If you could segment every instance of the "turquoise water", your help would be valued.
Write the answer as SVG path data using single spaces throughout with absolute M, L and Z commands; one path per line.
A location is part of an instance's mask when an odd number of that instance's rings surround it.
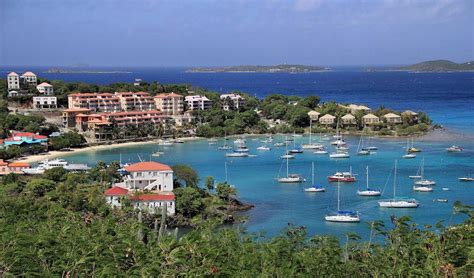
M 251 232 L 264 232 L 270 236 L 276 234 L 289 223 L 306 226 L 310 235 L 317 234 L 331 234 L 343 237 L 348 231 L 357 232 L 365 238 L 368 236 L 368 221 L 383 220 L 389 225 L 391 215 L 409 215 L 419 224 L 434 224 L 442 219 L 447 225 L 462 221 L 462 216 L 452 214 L 452 206 L 454 201 L 458 200 L 466 204 L 474 205 L 474 183 L 463 183 L 458 181 L 458 177 L 474 173 L 474 143 L 469 140 L 459 142 L 466 150 L 461 153 L 448 153 L 444 150 L 453 142 L 441 141 L 419 141 L 414 144 L 423 150 L 415 159 L 402 159 L 406 143 L 405 139 L 386 139 L 372 138 L 370 144 L 379 147 L 378 153 L 367 156 L 356 156 L 359 137 L 347 137 L 351 155 L 350 159 L 331 159 L 326 155 L 316 155 L 309 151 L 297 155 L 296 159 L 290 161 L 290 172 L 303 174 L 309 181 L 301 184 L 279 184 L 275 179 L 279 173 L 285 176 L 286 166 L 280 158 L 285 149 L 273 147 L 271 151 L 266 152 L 255 149 L 262 144 L 257 140 L 265 137 L 247 137 L 248 145 L 251 151 L 257 157 L 239 158 L 226 158 L 223 151 L 216 150 L 223 140 L 216 145 L 209 145 L 206 140 L 192 141 L 170 147 L 164 147 L 151 144 L 133 147 L 120 147 L 112 150 L 73 154 L 64 158 L 71 162 L 92 164 L 100 160 L 108 162 L 119 159 L 121 154 L 123 162 L 135 162 L 139 160 L 138 156 L 145 160 L 149 159 L 172 165 L 179 163 L 189 164 L 197 170 L 202 180 L 207 176 L 214 176 L 217 181 L 223 181 L 225 176 L 224 163 L 228 162 L 228 181 L 237 188 L 240 197 L 243 201 L 254 204 L 255 208 L 248 212 L 249 221 L 243 225 Z M 396 158 L 398 162 L 398 177 L 397 196 L 412 197 L 417 199 L 421 204 L 418 209 L 382 209 L 378 207 L 378 197 L 361 197 L 356 194 L 358 186 L 365 187 L 365 166 L 369 166 L 370 186 L 383 190 L 383 198 L 391 198 L 393 190 L 392 170 Z M 336 184 L 328 183 L 327 176 L 337 171 L 348 171 L 350 165 L 357 176 L 358 182 L 345 184 L 341 183 L 341 209 L 349 209 L 358 210 L 361 214 L 361 224 L 328 223 L 324 221 L 325 214 L 336 209 L 337 191 Z M 437 183 L 432 193 L 415 193 L 412 189 L 413 181 L 407 176 L 416 174 L 418 168 L 423 157 L 425 158 L 425 173 L 427 178 L 434 179 Z M 310 186 L 312 161 L 315 162 L 316 182 L 326 187 L 326 193 L 306 193 L 303 188 Z M 151 153 L 160 150 L 166 153 L 160 157 L 151 157 Z M 296 144 L 307 143 L 308 137 L 296 138 Z M 437 198 L 447 198 L 449 203 L 432 202 Z M 275 136 L 276 141 L 284 140 L 282 136 Z M 442 191 L 441 187 L 449 187 L 451 191 Z M 329 150 L 329 141 L 324 141 Z

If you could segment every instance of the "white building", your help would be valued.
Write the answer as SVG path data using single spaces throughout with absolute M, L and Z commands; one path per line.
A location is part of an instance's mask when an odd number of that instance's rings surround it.
M 20 77 L 17 73 L 13 72 L 12 72 L 7 75 L 7 77 L 8 91 L 15 90 L 19 90 L 20 88 Z
M 212 108 L 212 101 L 207 98 L 206 96 L 196 95 L 185 96 L 185 101 L 187 105 L 188 110 L 207 110 Z
M 21 75 L 21 79 L 22 78 L 24 83 L 29 86 L 36 86 L 37 84 L 37 75 L 32 72 L 28 71 Z
M 43 109 L 56 109 L 57 107 L 57 97 L 51 96 L 40 96 L 36 97 L 33 97 L 33 108 L 36 109 L 40 110 Z
M 44 82 L 36 86 L 37 90 L 42 94 L 45 95 L 52 95 L 54 94 L 54 90 L 52 85 L 48 83 Z
M 141 162 L 129 165 L 125 167 L 126 175 L 124 175 L 124 181 L 120 183 L 116 183 L 113 187 L 105 191 L 106 200 L 112 207 L 121 207 L 121 203 L 124 198 L 130 200 L 131 204 L 134 208 L 146 210 L 153 213 L 158 212 L 166 205 L 167 215 L 174 215 L 176 206 L 175 203 L 175 196 L 173 193 L 173 170 L 167 165 L 151 161 L 149 162 Z
M 241 108 L 245 105 L 245 99 L 241 96 L 237 94 L 223 94 L 221 95 L 220 96 L 220 100 L 223 101 L 227 99 L 228 99 L 232 102 L 233 106 L 232 107 L 227 103 L 223 103 L 223 109 L 227 111 L 231 109 L 237 109 L 237 110 Z

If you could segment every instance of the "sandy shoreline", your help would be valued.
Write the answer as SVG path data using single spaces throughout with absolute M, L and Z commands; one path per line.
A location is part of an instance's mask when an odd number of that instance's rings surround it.
M 116 148 L 129 147 L 137 146 L 141 145 L 156 144 L 159 142 L 159 139 L 155 139 L 148 141 L 130 142 L 109 144 L 90 146 L 82 148 L 76 148 L 69 151 L 50 151 L 46 153 L 20 158 L 19 161 L 30 163 L 35 163 L 43 160 L 69 156 L 69 155 L 87 152 L 104 150 L 108 150 Z M 178 138 L 184 141 L 189 141 L 203 139 L 199 137 L 187 137 L 183 138 Z

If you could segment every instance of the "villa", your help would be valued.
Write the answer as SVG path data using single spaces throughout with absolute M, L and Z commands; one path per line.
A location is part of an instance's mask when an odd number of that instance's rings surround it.
M 357 124 L 355 116 L 354 116 L 351 114 L 347 114 L 342 117 L 341 118 L 342 124 L 345 125 L 353 125 Z
M 233 109 L 239 110 L 241 108 L 245 105 L 245 99 L 241 96 L 237 94 L 221 94 L 220 97 L 221 102 L 224 102 L 222 108 L 226 111 Z M 225 103 L 225 100 L 229 100 L 231 102 L 229 103 Z M 232 105 L 229 104 L 232 103 Z
M 36 86 L 37 90 L 42 94 L 45 95 L 52 95 L 54 94 L 54 90 L 52 85 L 48 83 L 44 82 Z
M 150 161 L 148 162 L 141 162 L 129 165 L 125 167 L 126 174 L 124 175 L 123 182 L 114 184 L 112 188 L 106 190 L 104 193 L 106 200 L 112 207 L 121 207 L 123 198 L 127 198 L 135 209 L 146 210 L 152 213 L 160 212 L 163 207 L 166 206 L 167 214 L 174 215 L 176 206 L 175 201 L 175 196 L 173 193 L 173 171 L 170 166 L 156 162 Z
M 33 108 L 38 110 L 49 109 L 56 109 L 57 107 L 57 97 L 53 96 L 39 96 L 37 97 L 33 97 Z
M 336 117 L 332 115 L 328 114 L 325 114 L 325 115 L 319 118 L 319 123 L 323 125 L 333 125 L 335 122 Z
M 28 89 L 37 85 L 37 75 L 29 71 L 20 76 L 15 72 L 11 72 L 7 75 L 7 79 L 8 97 L 12 97 L 28 95 L 29 93 Z
M 308 116 L 309 116 L 311 121 L 317 121 L 319 117 L 320 113 L 316 111 L 313 110 L 308 112 Z
M 369 113 L 369 114 L 363 116 L 362 119 L 364 125 L 378 124 L 380 121 L 379 117 L 378 117 L 373 114 Z
M 387 123 L 397 124 L 402 123 L 402 119 L 401 116 L 393 113 L 387 113 L 389 114 L 385 114 L 383 117 L 386 119 Z

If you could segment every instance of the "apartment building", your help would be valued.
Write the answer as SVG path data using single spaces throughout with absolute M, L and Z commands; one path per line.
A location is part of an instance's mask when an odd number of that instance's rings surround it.
M 143 110 L 152 110 L 156 109 L 154 98 L 145 92 L 117 92 L 113 95 L 119 97 L 122 111 Z
M 190 110 L 207 110 L 212 108 L 212 101 L 207 98 L 206 96 L 196 95 L 190 95 L 185 97 L 185 101 L 187 105 L 187 109 Z
M 81 108 L 86 108 L 98 112 L 117 112 L 122 111 L 145 110 L 156 110 L 154 98 L 145 92 L 116 92 L 114 93 L 80 93 L 70 94 L 68 97 L 68 108 L 72 109 Z
M 167 94 L 160 94 L 154 97 L 156 108 L 164 113 L 164 114 L 169 115 L 182 115 L 184 111 L 184 97 L 178 94 L 174 93 L 171 93 Z
M 54 90 L 52 85 L 48 83 L 44 82 L 36 86 L 37 90 L 42 94 L 45 95 L 52 95 L 54 94 Z
M 39 96 L 37 97 L 33 97 L 33 108 L 38 110 L 47 109 L 56 109 L 57 107 L 57 97 L 51 96 Z
M 219 96 L 222 103 L 222 108 L 227 111 L 229 110 L 233 110 L 233 109 L 237 110 L 241 108 L 245 105 L 245 99 L 241 96 L 237 94 L 223 94 Z

